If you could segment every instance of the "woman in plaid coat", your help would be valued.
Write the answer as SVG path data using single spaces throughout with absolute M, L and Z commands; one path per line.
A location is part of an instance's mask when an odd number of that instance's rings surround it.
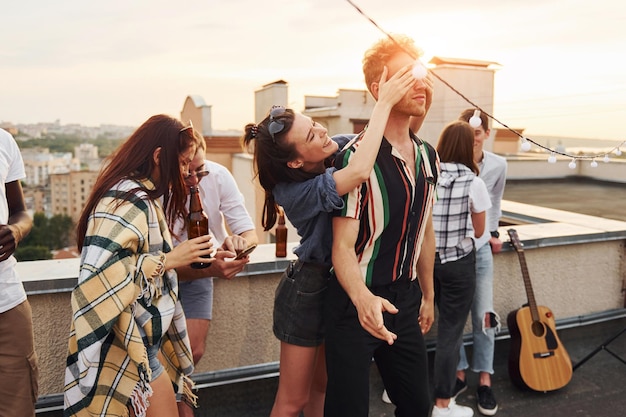
M 85 206 L 77 227 L 77 242 L 82 251 L 78 284 L 72 292 L 72 314 L 64 392 L 64 415 L 69 416 L 177 416 L 176 397 L 195 403 L 188 376 L 193 370 L 193 362 L 182 309 L 178 299 L 176 267 L 202 261 L 202 256 L 211 253 L 210 237 L 206 236 L 189 240 L 173 248 L 170 230 L 174 220 L 185 213 L 186 192 L 183 180 L 201 137 L 191 126 L 185 128 L 180 121 L 164 115 L 150 117 L 108 159 Z

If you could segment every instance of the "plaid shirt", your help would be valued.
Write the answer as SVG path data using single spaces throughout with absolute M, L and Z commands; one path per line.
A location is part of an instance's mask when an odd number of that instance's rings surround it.
M 177 294 L 177 278 L 174 271 L 164 271 L 165 253 L 172 249 L 171 238 L 160 203 L 150 199 L 142 189 L 153 189 L 153 184 L 146 180 L 142 182 L 122 180 L 100 200 L 90 218 L 82 252 L 78 284 L 71 294 L 72 314 L 64 392 L 64 416 L 128 416 L 128 407 L 132 406 L 137 417 L 144 416 L 148 405 L 147 399 L 152 393 L 149 383 L 151 375 L 145 344 L 152 345 L 162 340 L 162 351 L 166 359 L 167 372 L 178 391 L 193 403 L 195 399 L 187 384 L 187 377 L 193 370 L 193 361 L 185 324 L 185 318 Z
M 471 184 L 476 176 L 466 165 L 446 162 L 440 164 L 441 172 L 437 185 L 438 199 L 433 208 L 433 224 L 435 232 L 437 252 L 442 263 L 457 260 L 469 254 L 473 248 L 473 239 L 465 239 L 472 236 L 472 228 L 468 225 L 470 215 L 469 192 Z

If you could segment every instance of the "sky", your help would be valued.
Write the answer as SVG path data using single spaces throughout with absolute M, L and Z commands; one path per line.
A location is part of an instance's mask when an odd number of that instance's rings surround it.
M 346 0 L 292 0 L 277 2 L 254 0 L 93 0 L 34 0 L 3 2 L 0 35 L 0 121 L 16 123 L 54 122 L 95 126 L 106 124 L 137 126 L 153 114 L 165 113 L 179 118 L 186 96 L 199 94 L 212 109 L 213 130 L 242 130 L 245 124 L 254 121 L 254 92 L 264 85 L 282 79 L 289 83 L 289 106 L 302 111 L 305 95 L 335 96 L 339 89 L 365 89 L 360 63 L 364 50 L 385 35 Z M 495 76 L 494 117 L 510 126 L 524 128 L 525 135 L 547 135 L 626 140 L 626 96 L 626 3 L 622 0 L 442 0 L 423 2 L 415 0 L 352 0 L 386 32 L 408 34 L 424 52 L 424 59 L 436 56 L 494 61 L 501 64 Z

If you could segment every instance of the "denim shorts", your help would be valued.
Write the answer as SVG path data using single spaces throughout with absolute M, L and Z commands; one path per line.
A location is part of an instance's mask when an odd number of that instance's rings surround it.
M 183 281 L 179 282 L 179 296 L 186 318 L 212 320 L 213 292 L 213 277 L 187 281 Z
M 306 347 L 315 347 L 323 343 L 325 336 L 325 327 L 323 319 L 324 307 L 327 295 L 328 282 L 330 275 L 330 266 L 326 265 L 302 262 L 298 260 L 291 263 L 284 272 L 275 293 L 275 298 L 273 316 L 273 330 L 276 337 L 280 340 L 290 344 Z
M 159 362 L 158 355 L 160 349 L 160 345 L 153 345 L 151 346 L 146 346 L 150 369 L 151 369 L 151 381 L 153 381 L 157 378 L 163 373 L 164 369 L 163 365 Z

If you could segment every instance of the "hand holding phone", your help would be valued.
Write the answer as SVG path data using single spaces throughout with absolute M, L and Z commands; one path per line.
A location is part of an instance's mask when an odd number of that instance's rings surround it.
M 250 254 L 257 246 L 256 244 L 253 244 L 251 245 L 245 249 L 239 252 L 235 258 L 235 260 L 239 260 Z

